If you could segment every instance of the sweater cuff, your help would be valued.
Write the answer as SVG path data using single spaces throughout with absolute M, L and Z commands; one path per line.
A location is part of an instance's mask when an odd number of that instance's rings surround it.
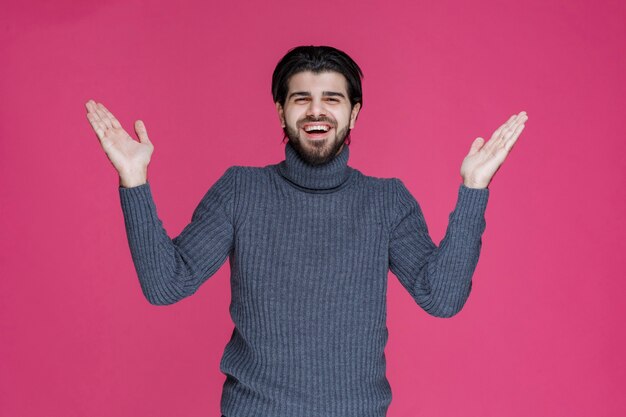
M 470 225 L 479 225 L 484 221 L 484 217 L 489 195 L 489 188 L 473 188 L 467 187 L 463 184 L 460 184 L 458 191 L 458 197 L 456 207 L 451 217 L 457 222 L 458 222 Z
M 156 217 L 156 209 L 149 182 L 138 186 L 127 188 L 119 186 L 119 192 L 121 205 L 125 221 L 127 225 L 132 224 L 138 224 L 152 222 Z

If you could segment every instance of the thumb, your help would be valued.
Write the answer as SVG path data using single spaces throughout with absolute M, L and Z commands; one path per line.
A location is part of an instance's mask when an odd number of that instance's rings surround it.
M 484 139 L 481 137 L 479 137 L 475 139 L 471 145 L 470 152 L 469 150 L 469 155 L 472 155 L 476 153 L 482 148 L 484 144 Z
M 144 144 L 147 144 L 152 143 L 151 142 L 148 137 L 146 128 L 142 120 L 137 120 L 135 123 L 135 130 L 137 135 L 138 135 L 140 142 Z

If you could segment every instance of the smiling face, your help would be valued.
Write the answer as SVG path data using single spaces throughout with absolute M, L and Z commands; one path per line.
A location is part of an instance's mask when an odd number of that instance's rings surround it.
M 355 123 L 360 107 L 358 102 L 352 109 L 347 90 L 347 81 L 343 75 L 333 71 L 318 73 L 303 71 L 291 76 L 288 83 L 288 90 L 284 106 L 276 102 L 276 106 L 282 126 L 291 144 L 304 160 L 313 165 L 318 165 L 329 161 L 342 150 L 345 140 Z

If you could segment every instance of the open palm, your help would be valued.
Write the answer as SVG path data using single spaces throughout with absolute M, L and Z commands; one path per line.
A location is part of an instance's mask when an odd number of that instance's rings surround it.
M 472 188 L 486 188 L 497 171 L 506 158 L 524 128 L 524 123 L 528 118 L 527 113 L 523 111 L 518 114 L 511 116 L 508 121 L 498 128 L 493 134 L 490 140 L 486 144 L 483 138 L 479 137 L 475 139 L 468 154 L 462 162 L 461 173 L 465 185 Z
M 87 117 L 99 140 L 102 147 L 110 161 L 121 176 L 126 176 L 135 175 L 146 171 L 154 148 L 148 137 L 145 126 L 141 120 L 135 121 L 135 130 L 139 139 L 139 142 L 135 140 L 122 128 L 120 123 L 106 107 L 102 104 L 90 100 L 86 103 L 87 113 Z

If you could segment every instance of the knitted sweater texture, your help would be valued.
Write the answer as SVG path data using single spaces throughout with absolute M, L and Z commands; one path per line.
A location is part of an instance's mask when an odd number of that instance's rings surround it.
M 456 206 L 450 216 L 445 236 L 438 246 L 432 242 L 419 204 L 399 179 L 370 177 L 347 165 L 350 147 L 346 145 L 338 156 L 324 165 L 310 166 L 286 143 L 284 161 L 263 167 L 230 166 L 206 193 L 180 235 L 170 240 L 158 217 L 149 183 L 119 190 L 129 246 L 143 293 L 151 304 L 168 305 L 191 295 L 229 259 L 231 279 L 230 313 L 235 326 L 219 366 L 225 377 L 221 401 L 221 413 L 227 417 L 385 417 L 392 395 L 386 375 L 385 347 L 388 337 L 386 322 L 386 295 L 388 271 L 392 272 L 421 308 L 435 317 L 450 317 L 460 311 L 469 296 L 481 246 L 481 236 L 485 228 L 484 214 L 489 194 L 488 189 L 472 189 L 460 184 Z

